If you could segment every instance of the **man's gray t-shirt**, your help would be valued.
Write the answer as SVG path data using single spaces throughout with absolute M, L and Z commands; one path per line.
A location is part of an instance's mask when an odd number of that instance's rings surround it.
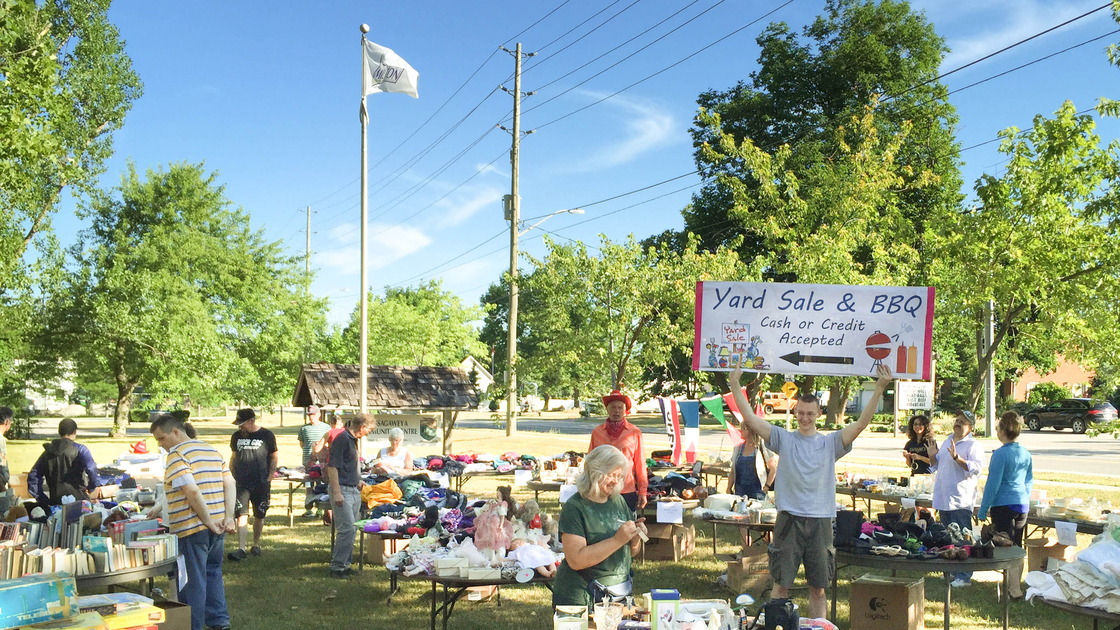
M 779 457 L 775 483 L 775 501 L 777 509 L 797 516 L 815 518 L 834 518 L 836 513 L 835 484 L 835 461 L 851 451 L 851 445 L 844 446 L 842 432 L 838 430 L 828 434 L 817 433 L 812 436 L 803 436 L 797 431 L 788 431 L 779 427 L 772 427 L 768 445 Z

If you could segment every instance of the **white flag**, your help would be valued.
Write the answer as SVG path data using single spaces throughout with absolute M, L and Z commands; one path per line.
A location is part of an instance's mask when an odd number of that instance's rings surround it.
M 364 39 L 364 45 L 362 84 L 362 96 L 382 92 L 399 92 L 418 98 L 417 86 L 419 73 L 393 51 Z

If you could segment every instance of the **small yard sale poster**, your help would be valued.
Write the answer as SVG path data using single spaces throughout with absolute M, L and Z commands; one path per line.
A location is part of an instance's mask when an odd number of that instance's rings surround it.
M 701 281 L 696 287 L 693 369 L 705 371 L 729 371 L 738 366 L 747 371 L 846 376 L 872 376 L 880 364 L 889 367 L 896 378 L 930 380 L 934 289 L 930 287 L 895 287 Z

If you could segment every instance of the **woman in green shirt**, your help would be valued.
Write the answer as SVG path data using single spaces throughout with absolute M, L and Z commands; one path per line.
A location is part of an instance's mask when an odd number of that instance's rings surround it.
M 565 557 L 558 570 L 553 585 L 553 605 L 590 605 L 592 584 L 616 594 L 629 594 L 631 571 L 631 555 L 639 551 L 641 540 L 638 534 L 647 532 L 642 518 L 636 520 L 620 494 L 629 462 L 620 450 L 610 445 L 603 445 L 593 449 L 584 461 L 583 471 L 576 480 L 578 492 L 565 503 L 559 518 L 559 529 Z

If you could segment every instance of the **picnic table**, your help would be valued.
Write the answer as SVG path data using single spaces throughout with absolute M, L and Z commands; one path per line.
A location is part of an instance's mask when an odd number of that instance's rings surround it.
M 526 483 L 526 487 L 534 492 L 534 499 L 539 502 L 539 494 L 542 492 L 559 492 L 563 483 L 556 481 L 546 481 L 534 480 Z
M 395 571 L 390 571 L 390 592 L 387 603 L 391 605 L 392 599 L 399 589 L 400 582 L 430 582 L 431 589 L 430 630 L 436 630 L 436 619 L 442 615 L 442 629 L 446 630 L 449 618 L 453 612 L 455 604 L 466 592 L 469 588 L 483 586 L 498 586 L 498 605 L 501 605 L 500 587 L 505 586 L 515 587 L 522 586 L 543 586 L 552 591 L 552 578 L 546 578 L 537 574 L 530 582 L 521 583 L 514 580 L 474 580 L 458 577 L 441 577 L 424 573 L 412 576 L 405 575 Z M 438 594 L 438 588 L 442 586 L 442 598 Z
M 136 582 L 140 582 L 144 596 L 150 596 L 155 577 L 167 576 L 170 585 L 168 597 L 177 602 L 178 584 L 177 556 L 154 564 L 108 572 L 74 576 L 75 583 L 79 591 L 90 588 L 109 587 L 111 591 L 113 586 Z

